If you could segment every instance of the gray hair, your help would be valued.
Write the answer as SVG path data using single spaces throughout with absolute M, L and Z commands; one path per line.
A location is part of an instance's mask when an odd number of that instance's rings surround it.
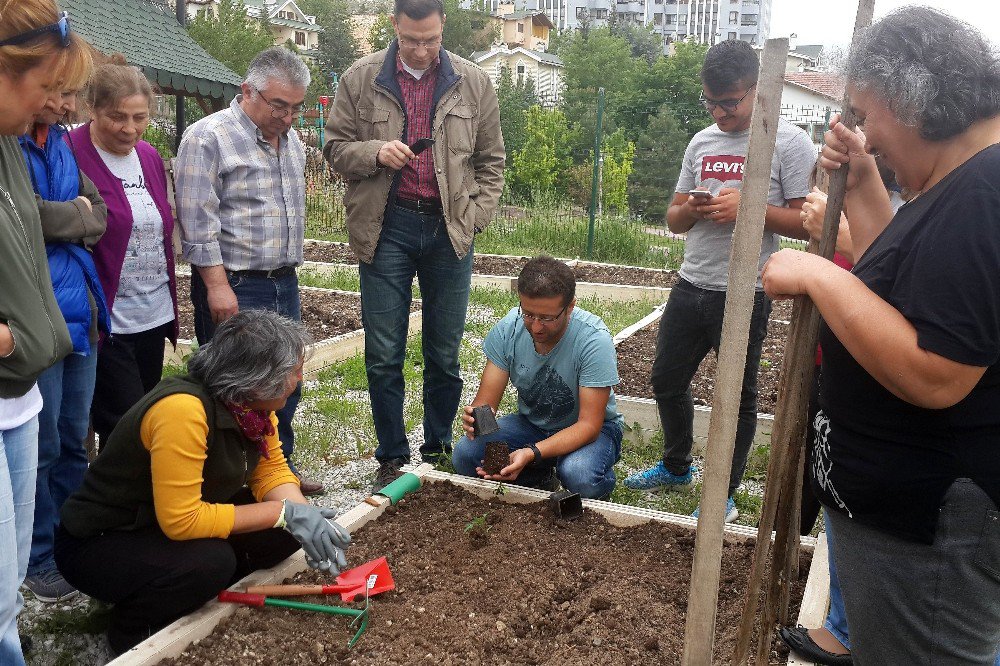
M 287 378 L 303 360 L 311 338 L 301 323 L 267 310 L 242 310 L 218 326 L 211 341 L 199 347 L 187 364 L 189 374 L 202 383 L 213 397 L 221 401 L 243 405 L 255 401 L 276 399 L 284 394 Z
M 845 74 L 850 84 L 875 95 L 884 102 L 902 123 L 918 129 L 924 139 L 935 141 L 945 140 L 961 133 L 977 121 L 1000 114 L 1000 58 L 995 48 L 974 27 L 943 12 L 923 6 L 909 6 L 891 13 L 869 27 L 853 44 L 845 66 Z
M 263 50 L 251 61 L 245 77 L 244 82 L 257 91 L 266 90 L 269 81 L 273 79 L 285 82 L 291 85 L 308 89 L 311 79 L 311 75 L 309 69 L 300 57 L 288 49 L 278 46 Z

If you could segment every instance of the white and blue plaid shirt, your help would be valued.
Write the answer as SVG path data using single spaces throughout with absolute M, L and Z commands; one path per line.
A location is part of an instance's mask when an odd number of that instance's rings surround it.
M 280 151 L 275 151 L 240 106 L 241 96 L 237 96 L 227 108 L 194 123 L 185 133 L 175 161 L 175 196 L 184 258 L 195 266 L 223 265 L 226 270 L 268 270 L 302 264 L 305 209 L 305 153 L 303 145 L 293 129 L 281 137 Z

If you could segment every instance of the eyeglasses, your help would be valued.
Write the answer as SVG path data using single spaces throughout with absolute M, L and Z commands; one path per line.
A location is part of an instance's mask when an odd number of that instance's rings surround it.
M 290 115 L 294 118 L 300 116 L 304 109 L 305 104 L 301 103 L 290 106 L 282 102 L 273 102 L 267 99 L 259 89 L 253 88 L 257 93 L 272 110 L 272 117 L 276 119 L 283 119 Z
M 559 320 L 566 311 L 568 307 L 568 303 L 558 314 L 551 316 L 536 315 L 524 312 L 520 305 L 518 308 L 518 315 L 526 322 L 536 322 L 546 326 Z
M 68 13 L 64 11 L 60 13 L 60 17 L 57 22 L 15 35 L 0 42 L 0 47 L 7 46 L 19 45 L 51 32 L 59 34 L 61 44 L 64 48 L 69 46 L 70 40 L 70 26 Z
M 742 101 L 746 98 L 749 93 L 756 85 L 756 83 L 747 89 L 743 96 L 736 100 L 712 100 L 705 97 L 703 93 L 698 97 L 701 103 L 709 112 L 714 111 L 717 107 L 721 107 L 726 113 L 730 113 L 734 112 Z
M 398 38 L 398 42 L 401 48 L 412 49 L 416 49 L 420 47 L 431 49 L 440 47 L 442 43 L 442 35 L 429 40 L 415 40 L 399 36 Z

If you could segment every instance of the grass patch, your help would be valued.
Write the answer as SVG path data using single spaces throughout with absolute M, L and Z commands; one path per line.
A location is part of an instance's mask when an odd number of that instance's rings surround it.
M 45 614 L 40 616 L 31 633 L 36 634 L 99 634 L 106 631 L 110 625 L 111 606 L 92 599 L 85 605 L 75 605 L 67 608 L 55 607 Z
M 360 279 L 356 268 L 342 267 L 331 264 L 322 272 L 309 268 L 300 269 L 298 276 L 300 285 L 305 286 L 352 292 L 360 292 Z
M 476 252 L 533 256 L 542 252 L 554 256 L 587 258 L 589 218 L 564 208 L 546 206 L 523 210 L 523 218 L 500 217 L 476 237 Z M 624 217 L 605 217 L 595 222 L 592 261 L 658 268 L 668 267 L 667 257 L 661 248 L 652 246 L 650 234 L 646 233 L 642 224 Z

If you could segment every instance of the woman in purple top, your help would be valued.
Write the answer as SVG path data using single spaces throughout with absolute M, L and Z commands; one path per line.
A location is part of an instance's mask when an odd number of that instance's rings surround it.
M 112 334 L 105 339 L 99 353 L 92 411 L 93 427 L 104 442 L 124 413 L 161 379 L 165 338 L 175 342 L 178 331 L 172 238 L 174 220 L 167 196 L 166 176 L 161 158 L 153 147 L 140 139 L 149 122 L 153 93 L 149 83 L 139 69 L 126 65 L 122 56 L 113 56 L 112 61 L 97 68 L 85 96 L 92 120 L 69 134 L 81 170 L 96 184 L 108 208 L 107 232 L 93 248 L 96 267 L 111 312 Z

